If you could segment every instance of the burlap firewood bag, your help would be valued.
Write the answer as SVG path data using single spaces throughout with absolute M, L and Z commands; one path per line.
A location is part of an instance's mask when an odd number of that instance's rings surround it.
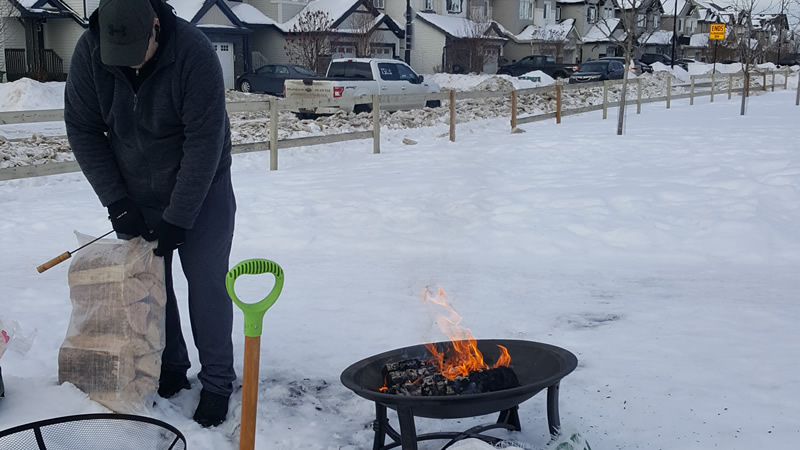
M 164 259 L 153 254 L 156 244 L 138 237 L 131 240 L 103 239 L 83 249 L 74 255 L 68 271 L 72 312 L 66 338 L 59 351 L 59 383 L 70 382 L 95 400 L 113 411 L 123 413 L 135 413 L 140 411 L 158 387 L 162 352 L 165 345 L 164 323 L 166 299 L 164 284 Z M 93 238 L 77 233 L 79 244 L 83 245 Z

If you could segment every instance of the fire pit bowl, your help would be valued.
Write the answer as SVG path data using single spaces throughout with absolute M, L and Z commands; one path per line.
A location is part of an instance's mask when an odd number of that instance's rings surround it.
M 346 368 L 341 375 L 341 382 L 357 395 L 376 403 L 377 416 L 375 421 L 376 439 L 374 449 L 388 449 L 402 444 L 402 449 L 416 449 L 417 440 L 455 437 L 454 441 L 468 437 L 474 437 L 493 443 L 500 440 L 478 434 L 490 428 L 505 428 L 520 431 L 518 405 L 546 388 L 548 389 L 548 421 L 551 434 L 557 434 L 560 427 L 558 415 L 558 392 L 560 380 L 577 368 L 577 358 L 569 351 L 549 344 L 519 340 L 477 340 L 477 346 L 490 366 L 500 355 L 499 345 L 506 347 L 511 358 L 511 365 L 521 385 L 517 387 L 484 393 L 425 397 L 390 394 L 379 391 L 384 384 L 382 369 L 388 363 L 411 359 L 427 360 L 432 356 L 424 344 L 388 351 L 359 361 Z M 416 437 L 413 416 L 444 419 L 470 417 L 496 413 L 501 412 L 498 423 L 461 433 L 435 433 L 429 435 Z M 386 407 L 397 411 L 402 433 L 395 432 L 387 423 Z M 439 351 L 452 347 L 452 341 L 434 343 Z M 383 441 L 387 433 L 398 443 L 383 447 Z

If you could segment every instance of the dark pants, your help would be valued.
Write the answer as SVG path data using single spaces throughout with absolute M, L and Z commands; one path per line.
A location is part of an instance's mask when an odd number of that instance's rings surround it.
M 233 349 L 232 338 L 233 304 L 226 290 L 225 277 L 229 269 L 229 257 L 232 243 L 236 205 L 230 176 L 228 172 L 212 184 L 192 229 L 187 230 L 185 241 L 178 249 L 182 269 L 188 284 L 188 306 L 193 338 L 198 351 L 201 368 L 198 377 L 204 389 L 217 394 L 229 396 L 233 389 L 232 384 L 236 377 L 233 367 Z M 173 252 L 165 256 L 167 303 L 166 308 L 166 346 L 162 355 L 162 370 L 185 371 L 191 368 L 186 345 L 181 329 L 180 315 L 173 286 L 172 268 Z

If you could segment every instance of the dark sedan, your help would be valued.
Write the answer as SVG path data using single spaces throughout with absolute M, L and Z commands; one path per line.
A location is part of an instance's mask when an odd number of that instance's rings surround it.
M 582 64 L 577 71 L 572 74 L 569 79 L 569 84 L 592 82 L 621 79 L 624 77 L 625 68 L 623 64 L 619 61 L 611 59 L 604 59 L 600 60 L 589 61 Z
M 633 71 L 637 76 L 646 73 L 653 73 L 652 67 L 638 60 L 634 59 L 631 67 Z M 615 60 L 619 61 L 623 63 L 623 66 L 626 62 L 626 59 L 623 57 L 603 57 L 599 59 L 606 60 Z
M 239 76 L 236 81 L 236 85 L 237 89 L 243 92 L 262 92 L 283 97 L 284 89 L 284 81 L 287 79 L 302 79 L 318 77 L 318 75 L 306 67 L 300 65 L 282 64 L 269 64 L 260 67 L 252 72 L 247 72 Z

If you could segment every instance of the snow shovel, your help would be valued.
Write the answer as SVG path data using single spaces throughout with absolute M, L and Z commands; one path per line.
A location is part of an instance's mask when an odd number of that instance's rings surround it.
M 275 262 L 265 259 L 250 259 L 241 262 L 231 269 L 226 276 L 226 285 L 227 291 L 232 300 L 243 312 L 245 341 L 242 396 L 240 436 L 240 450 L 253 450 L 255 445 L 255 436 L 257 412 L 257 402 L 259 375 L 260 347 L 263 317 L 267 310 L 274 304 L 281 292 L 284 282 L 284 273 L 282 268 Z M 270 273 L 275 276 L 275 284 L 270 293 L 263 300 L 250 304 L 243 303 L 236 295 L 234 289 L 235 280 L 242 274 L 256 275 Z

